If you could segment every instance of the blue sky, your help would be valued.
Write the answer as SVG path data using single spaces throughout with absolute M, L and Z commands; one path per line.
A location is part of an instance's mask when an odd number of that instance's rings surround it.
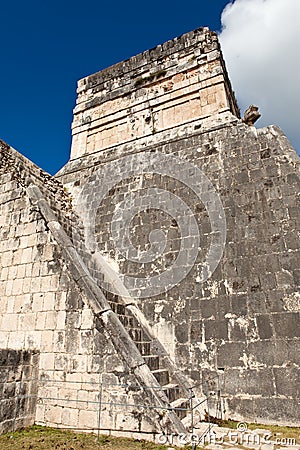
M 44 169 L 52 174 L 59 170 L 68 160 L 70 151 L 72 111 L 75 103 L 77 80 L 181 34 L 202 26 L 207 26 L 218 32 L 221 28 L 221 13 L 230 0 L 190 0 L 186 2 L 174 0 L 115 2 L 88 1 L 28 0 L 17 0 L 13 2 L 2 2 L 0 36 L 1 48 L 0 137 Z M 256 15 L 262 11 L 260 3 L 270 8 L 264 14 L 269 17 L 275 1 L 283 7 L 291 2 L 291 16 L 296 18 L 292 6 L 300 4 L 299 0 L 236 0 L 223 20 L 227 30 L 224 36 L 225 58 L 232 70 L 231 77 L 242 107 L 248 106 L 257 95 L 259 102 L 262 97 L 258 88 L 263 88 L 263 95 L 268 84 L 260 75 L 265 76 L 265 66 L 257 70 L 240 72 L 241 65 L 235 66 L 234 62 L 241 52 L 232 45 L 226 46 L 226 42 L 240 42 L 244 49 L 250 49 L 247 41 L 253 34 L 252 30 L 241 39 L 244 15 L 248 16 L 249 5 L 255 6 Z M 253 49 L 253 60 L 248 59 L 251 69 L 260 59 L 256 52 L 262 48 L 264 39 L 260 39 L 261 45 Z M 287 103 L 287 113 L 282 106 L 282 93 L 280 91 L 278 109 L 283 117 L 290 117 Z M 272 115 L 276 109 L 266 97 L 262 106 Z M 265 116 L 266 125 L 272 121 L 280 125 L 280 115 L 272 117 Z M 269 98 L 273 99 L 279 91 L 276 82 Z M 298 90 L 297 74 L 294 69 L 283 73 L 285 79 L 287 73 L 294 74 Z M 291 100 L 298 107 L 299 102 L 293 89 Z M 292 19 L 287 18 L 287 28 L 296 30 L 300 27 L 289 27 Z M 294 59 L 295 49 L 289 44 L 291 51 L 290 60 Z M 295 36 L 291 36 L 289 41 L 299 43 Z M 274 64 L 278 65 L 278 53 L 274 57 Z M 253 24 L 257 24 L 257 17 L 252 14 Z M 278 24 L 274 20 L 274 30 L 278 31 Z M 277 17 L 282 18 L 282 12 L 278 9 Z M 298 137 L 298 124 L 293 127 Z M 253 80 L 253 73 L 258 74 L 258 78 Z M 248 89 L 253 81 L 253 90 Z M 247 98 L 247 92 L 251 92 L 251 97 Z
M 1 49 L 0 138 L 8 143 L 50 173 L 54 173 L 68 160 L 71 140 L 70 124 L 72 120 L 72 112 L 75 102 L 77 80 L 183 33 L 201 26 L 207 26 L 215 30 L 219 29 L 221 12 L 229 0 L 191 0 L 187 3 L 175 0 L 114 2 L 94 0 L 84 1 L 32 0 L 10 2 L 2 2 L 0 35 Z

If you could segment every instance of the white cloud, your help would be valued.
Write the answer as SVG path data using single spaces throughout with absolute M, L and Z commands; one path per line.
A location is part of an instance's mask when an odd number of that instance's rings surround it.
M 259 127 L 271 124 L 279 125 L 287 135 L 295 147 L 300 151 L 300 27 L 300 0 L 237 0 L 224 8 L 222 15 L 222 30 L 220 36 L 221 45 L 231 81 L 235 90 L 242 113 L 251 103 L 259 106 L 262 117 L 257 123 Z

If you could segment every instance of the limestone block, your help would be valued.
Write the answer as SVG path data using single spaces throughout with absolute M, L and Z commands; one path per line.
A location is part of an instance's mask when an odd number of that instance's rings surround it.
M 17 267 L 17 272 L 16 277 L 20 279 L 21 278 L 25 278 L 26 268 L 26 264 L 22 264 L 18 266 Z
M 3 297 L 2 304 L 3 308 L 3 312 L 10 314 L 15 312 L 14 307 L 15 309 L 15 299 L 14 297 L 10 297 L 6 298 Z M 1 312 L 1 308 L 0 306 L 0 310 Z
M 79 412 L 77 408 L 75 409 L 76 408 L 65 407 L 62 412 L 61 419 L 61 423 L 66 426 L 80 428 L 79 419 L 78 421 Z
M 18 349 L 23 348 L 25 339 L 25 334 L 24 332 L 16 331 L 18 332 L 12 331 L 6 336 L 6 340 L 7 346 L 6 344 L 4 348 L 8 347 L 11 348 Z
M 59 385 L 58 390 L 58 398 L 61 400 L 75 400 L 77 397 L 77 386 L 74 384 L 70 384 L 64 383 L 61 385 Z
M 0 293 L 1 297 L 4 297 L 2 298 L 9 296 L 6 294 L 7 284 L 9 283 L 2 281 L 0 281 Z
M 78 372 L 86 372 L 87 370 L 87 356 L 85 355 L 73 355 L 71 362 L 71 366 L 72 370 L 76 370 Z
M 8 341 L 11 334 L 10 335 L 4 331 L 0 331 L 0 347 L 3 348 L 7 348 L 8 346 Z M 1 322 L 1 315 L 0 317 L 0 324 Z M 15 347 L 10 347 L 13 348 L 17 348 Z
M 56 292 L 55 295 L 55 309 L 58 310 L 65 310 L 66 306 L 66 296 L 67 296 L 66 292 Z
M 40 424 L 45 423 L 45 406 L 44 404 L 39 402 L 36 407 L 36 413 L 35 420 L 37 424 Z
M 79 389 L 81 386 L 81 382 L 85 376 L 86 375 L 81 373 L 75 372 L 73 373 L 68 373 L 65 375 L 65 379 L 67 383 L 68 382 L 76 383 L 76 385 Z
M 62 410 L 64 410 L 60 407 L 54 405 L 54 404 L 45 407 L 44 415 L 44 419 L 46 423 L 54 424 L 58 424 L 61 423 Z
M 49 330 L 53 330 L 56 329 L 57 323 L 57 311 L 47 311 L 46 317 L 45 328 Z
M 32 247 L 27 247 L 29 248 L 24 248 L 21 252 L 21 259 L 20 263 L 24 264 L 33 262 L 32 261 Z
M 43 370 L 54 370 L 54 359 L 55 355 L 52 353 L 41 353 L 40 358 L 40 369 Z
M 92 411 L 80 410 L 79 413 L 79 419 L 78 423 L 80 428 L 87 429 L 96 429 L 98 425 L 98 420 L 97 411 Z
M 88 330 L 92 329 L 94 320 L 94 317 L 92 311 L 89 309 L 87 308 L 82 310 L 82 316 L 81 329 L 88 329 Z
M 36 330 L 25 333 L 24 340 L 24 345 L 26 349 L 40 349 L 41 344 L 42 332 L 40 331 L 34 331 Z
M 25 278 L 27 278 L 27 279 L 31 277 L 32 277 L 33 271 L 33 264 L 31 263 L 27 264 L 26 263 L 25 272 Z
M 18 319 L 18 328 L 21 330 L 34 330 L 35 326 L 36 318 L 36 314 L 31 312 L 25 312 L 27 313 L 22 314 L 24 313 L 19 314 Z
M 17 314 L 3 314 L 2 317 L 1 325 L 0 329 L 3 331 L 9 332 L 10 331 L 16 331 L 18 328 L 18 319 L 19 315 Z
M 134 416 L 138 415 L 136 410 L 134 415 L 130 413 L 130 411 L 125 408 L 119 407 L 118 408 L 115 412 L 116 416 L 116 425 L 115 425 L 117 430 L 125 430 L 136 431 L 140 431 L 140 424 L 139 420 Z M 140 411 L 141 416 L 142 418 L 142 414 Z
M 98 410 L 99 412 L 99 405 L 100 397 L 99 388 L 99 384 L 95 385 L 94 385 L 96 389 L 92 390 L 86 390 L 84 391 L 86 395 L 85 398 L 86 399 L 88 403 L 87 402 L 88 409 L 93 410 Z M 78 393 L 78 399 L 79 397 L 79 391 Z M 85 386 L 83 383 L 83 387 Z
M 60 352 L 64 351 L 65 343 L 65 331 L 54 331 L 53 350 L 55 352 Z
M 42 402 L 44 400 L 43 399 L 47 398 L 55 400 L 59 399 L 58 398 L 58 394 L 59 388 L 57 383 L 50 384 L 52 383 L 50 382 L 52 381 L 48 381 L 48 377 L 51 380 L 50 377 L 53 372 L 52 371 L 42 372 L 42 379 L 39 385 L 39 388 L 38 395 Z
M 90 353 L 94 343 L 94 334 L 92 330 L 82 330 L 84 331 L 80 331 L 79 338 L 79 348 L 78 350 L 80 354 L 88 354 Z
M 69 366 L 69 355 L 57 353 L 56 353 L 52 356 L 54 356 L 54 366 L 55 370 L 62 370 L 67 371 Z
M 3 282 L 2 287 L 2 292 L 5 288 L 5 295 L 8 297 L 14 295 L 12 294 L 14 281 L 13 280 L 9 280 L 4 284 Z
M 87 132 L 88 131 L 86 131 L 76 135 L 73 135 L 71 151 L 71 154 L 73 159 L 79 157 L 81 153 L 83 148 L 85 149 L 86 148 Z
M 31 278 L 30 283 L 30 292 L 33 293 L 40 293 L 42 292 L 41 287 L 41 279 L 38 277 L 34 277 L 36 278 Z M 23 289 L 24 291 L 24 288 Z
M 51 282 L 52 276 L 50 275 L 39 278 L 41 282 L 40 287 L 40 291 L 43 292 L 48 293 L 52 291 L 52 287 Z
M 12 311 L 8 311 L 8 304 L 9 298 L 3 296 L 2 298 L 2 302 L 0 304 L 0 322 L 1 324 L 2 315 L 8 312 L 9 313 L 13 312 Z M 10 303 L 12 303 L 12 310 L 13 308 L 14 300 L 15 299 L 11 298 Z
M 9 275 L 9 268 L 5 267 L 4 266 L 1 270 L 0 275 L 0 280 L 6 281 L 8 279 Z
M 54 333 L 52 330 L 48 330 L 44 327 L 43 329 L 41 341 L 41 351 L 44 352 L 49 352 L 53 351 L 53 337 Z M 43 314 L 45 313 L 40 313 Z
M 59 330 L 63 330 L 65 329 L 66 317 L 66 312 L 64 311 L 59 311 L 57 312 L 56 323 L 56 329 Z
M 16 295 L 14 299 L 13 312 L 17 313 L 24 312 L 22 313 L 28 312 L 32 312 L 31 307 L 31 296 L 28 292 L 27 294 L 20 295 Z
M 23 280 L 21 279 L 14 279 L 13 282 L 11 293 L 13 296 L 17 296 L 21 294 L 22 294 L 23 290 Z
M 20 267 L 22 266 L 11 266 L 10 266 L 8 269 L 8 279 L 13 280 L 16 278 L 23 278 L 18 276 L 17 277 L 18 269 Z
M 30 235 L 35 234 L 37 230 L 36 224 L 35 222 L 31 222 L 23 225 L 22 232 L 18 235 Z M 28 261 L 29 263 L 31 259 L 29 258 L 31 250 L 28 249 L 28 252 L 25 253 L 26 257 L 29 259 Z
M 32 310 L 36 312 L 40 312 L 44 310 L 43 309 L 44 295 L 41 293 L 34 293 L 36 294 L 32 294 Z M 39 316 L 37 313 L 37 321 Z M 24 289 L 24 283 L 23 285 L 23 291 Z M 41 329 L 40 327 L 39 329 Z
M 44 330 L 45 328 L 46 319 L 47 313 L 43 311 L 38 311 L 36 314 L 36 323 L 35 328 L 38 330 Z M 40 296 L 40 294 L 37 295 Z

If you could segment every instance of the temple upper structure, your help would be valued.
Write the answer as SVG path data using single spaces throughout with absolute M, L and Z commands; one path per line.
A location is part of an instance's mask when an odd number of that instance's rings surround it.
M 97 73 L 79 80 L 77 90 L 78 94 L 72 127 L 73 136 L 71 158 L 73 159 L 109 148 L 122 143 L 127 143 L 145 138 L 149 141 L 154 134 L 155 140 L 164 139 L 162 131 L 177 131 L 184 125 L 199 126 L 204 119 L 214 115 L 230 112 L 239 118 L 239 111 L 226 70 L 217 36 L 207 28 L 201 28 L 165 43 Z

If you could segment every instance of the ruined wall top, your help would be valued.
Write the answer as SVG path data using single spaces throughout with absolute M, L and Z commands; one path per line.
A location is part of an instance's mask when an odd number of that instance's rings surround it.
M 73 140 L 72 145 L 71 160 L 122 143 L 154 135 L 157 141 L 160 132 L 211 116 L 229 111 L 239 118 L 239 110 L 229 81 L 217 36 L 207 28 L 199 28 L 97 73 L 79 80 L 77 92 L 78 94 L 72 127 Z

